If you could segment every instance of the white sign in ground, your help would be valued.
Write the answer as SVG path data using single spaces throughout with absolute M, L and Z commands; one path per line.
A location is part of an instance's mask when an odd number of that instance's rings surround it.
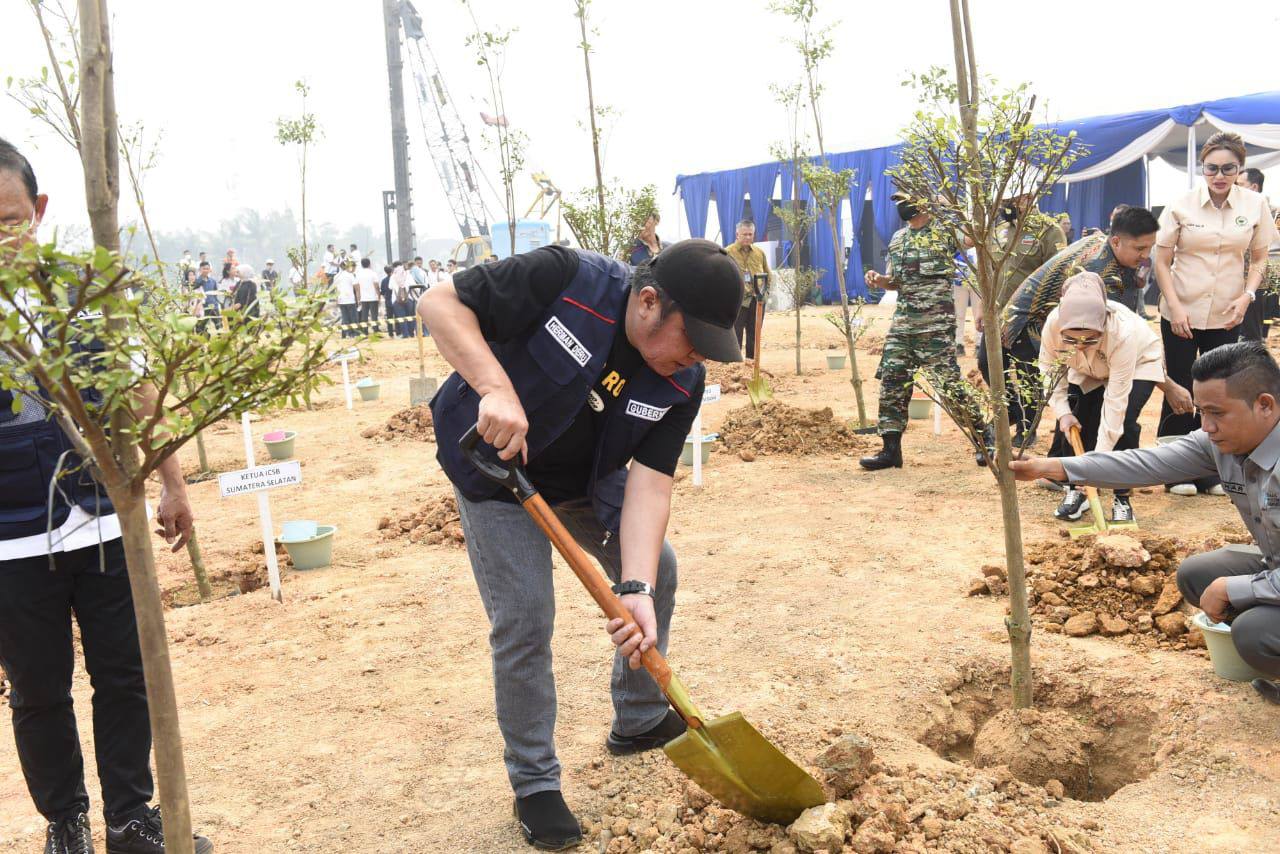
M 693 482 L 694 486 L 701 486 L 703 481 L 702 474 L 701 447 L 703 442 L 701 412 L 700 407 L 692 425 L 693 432 L 691 436 L 692 448 Z M 718 383 L 704 386 L 702 401 L 703 405 L 721 400 L 721 387 Z
M 358 348 L 352 348 L 344 351 L 340 350 L 331 355 L 330 362 L 340 363 L 342 371 L 345 401 L 346 407 L 349 411 L 353 409 L 353 402 L 348 364 L 351 360 L 359 358 L 360 354 Z
M 221 497 L 228 497 L 287 486 L 296 485 L 302 482 L 300 462 L 295 460 L 260 466 L 219 474 L 219 484 Z

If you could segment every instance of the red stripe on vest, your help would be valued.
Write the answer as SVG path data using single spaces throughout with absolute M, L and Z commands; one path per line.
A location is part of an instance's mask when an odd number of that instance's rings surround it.
M 664 377 L 669 383 L 679 391 L 686 397 L 691 397 L 690 392 L 681 386 L 677 383 L 670 377 Z
M 566 296 L 562 296 L 562 300 L 583 310 L 603 321 L 613 326 L 617 322 L 603 315 L 584 304 Z

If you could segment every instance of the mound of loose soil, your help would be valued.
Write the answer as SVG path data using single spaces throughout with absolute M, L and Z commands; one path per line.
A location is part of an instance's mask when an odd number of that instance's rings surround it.
M 451 495 L 443 495 L 421 504 L 411 512 L 394 520 L 389 517 L 382 517 L 377 525 L 383 540 L 392 540 L 407 537 L 410 542 L 434 545 L 443 543 L 455 546 L 466 544 L 455 497 Z
M 776 401 L 766 401 L 760 407 L 746 406 L 730 411 L 720 429 L 721 442 L 727 450 L 752 456 L 763 454 L 788 454 L 807 455 L 856 452 L 878 444 L 869 437 L 856 434 L 849 425 L 835 419 L 830 407 L 817 410 L 803 409 Z
M 1002 710 L 989 719 L 977 733 L 973 747 L 973 762 L 979 767 L 1007 766 L 1016 777 L 1025 782 L 1043 786 L 1051 780 L 1057 780 L 1069 790 L 1083 789 L 1087 784 L 1089 769 L 1086 747 L 1098 739 L 1067 712 L 1057 709 L 1040 710 L 1025 708 Z
M 421 405 L 404 409 L 395 414 L 381 427 L 376 426 L 367 428 L 360 433 L 362 437 L 384 441 L 407 440 L 435 442 L 433 427 L 432 414 L 428 404 Z
M 625 852 L 766 851 L 784 854 L 822 850 L 832 852 L 955 851 L 1059 851 L 1081 853 L 1101 850 L 1069 816 L 1045 810 L 1046 790 L 1015 780 L 1006 767 L 984 770 L 955 766 L 922 770 L 913 765 L 873 764 L 870 776 L 848 795 L 809 810 L 788 828 L 757 822 L 722 807 L 696 784 L 669 782 L 657 774 L 649 774 L 646 766 L 662 758 L 646 756 L 629 759 L 626 771 L 645 774 L 647 798 L 638 797 L 618 780 L 617 760 L 595 760 L 582 772 L 587 786 L 605 796 L 599 820 L 582 822 L 589 849 L 620 854 Z
M 750 361 L 733 363 L 707 362 L 706 385 L 720 384 L 722 394 L 747 393 L 748 384 L 753 377 L 753 367 Z M 762 368 L 760 373 L 762 378 L 767 380 L 771 389 L 777 391 L 784 383 L 772 373 Z
M 1238 525 L 1224 525 L 1218 534 L 1194 545 L 1175 538 L 1148 534 L 1115 534 L 1077 540 L 1061 539 L 1029 544 L 1026 549 L 1028 591 L 1033 619 L 1043 631 L 1081 637 L 1097 634 L 1113 637 L 1142 648 L 1192 649 L 1204 647 L 1203 634 L 1187 619 L 1195 610 L 1184 601 L 1176 582 L 1176 570 L 1181 560 L 1190 554 L 1221 547 L 1224 543 L 1248 541 L 1247 531 Z M 983 577 L 971 581 L 969 595 L 1006 592 L 1003 567 L 982 567 Z

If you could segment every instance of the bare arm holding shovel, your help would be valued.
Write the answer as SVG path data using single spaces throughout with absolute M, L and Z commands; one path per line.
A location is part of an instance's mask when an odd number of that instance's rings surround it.
M 419 300 L 418 312 L 426 326 L 432 330 L 436 345 L 442 355 L 480 396 L 477 426 L 483 439 L 499 451 L 499 457 L 505 461 L 513 459 L 518 454 L 527 464 L 527 449 L 525 438 L 528 428 L 527 417 L 509 378 L 486 342 L 476 314 L 460 300 L 452 282 L 443 282 L 429 289 Z
M 673 478 L 637 462 L 632 463 L 627 480 L 621 522 L 620 540 L 622 561 L 621 581 L 638 580 L 653 586 L 656 582 L 659 559 L 669 517 Z M 641 655 L 657 643 L 657 625 L 653 598 L 646 594 L 628 594 L 620 597 L 623 604 L 631 613 L 634 622 L 624 622 L 620 619 L 609 620 L 606 629 L 620 654 L 628 658 L 631 669 L 642 668 Z

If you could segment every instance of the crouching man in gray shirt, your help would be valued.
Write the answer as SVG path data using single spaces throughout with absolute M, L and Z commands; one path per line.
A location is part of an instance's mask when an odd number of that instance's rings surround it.
M 1186 482 L 1217 474 L 1261 551 L 1261 556 L 1224 548 L 1188 557 L 1177 570 L 1177 581 L 1185 599 L 1203 609 L 1211 619 L 1232 621 L 1232 639 L 1243 660 L 1261 672 L 1280 678 L 1280 391 L 1280 368 L 1261 342 L 1243 341 L 1219 347 L 1200 356 L 1192 366 L 1193 400 L 1202 417 L 1202 427 L 1171 444 L 1154 448 L 1090 454 L 1077 458 L 1048 458 L 1014 461 L 1009 464 L 1020 481 L 1043 477 L 1113 489 Z M 1280 682 L 1257 678 L 1252 685 L 1266 700 L 1280 705 Z

